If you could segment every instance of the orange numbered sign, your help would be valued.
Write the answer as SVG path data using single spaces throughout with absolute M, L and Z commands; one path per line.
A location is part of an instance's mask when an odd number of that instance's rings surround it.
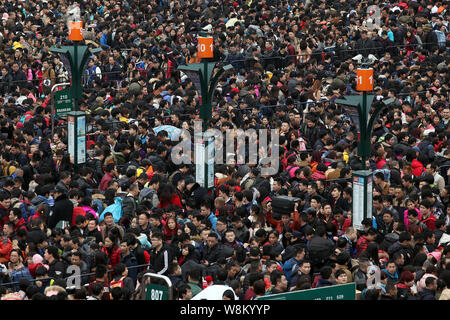
M 211 37 L 206 37 L 208 38 L 201 37 L 203 38 L 198 38 L 198 57 L 201 58 L 213 58 L 213 38 Z
M 83 23 L 81 21 L 77 21 L 77 22 L 72 21 L 70 22 L 69 23 L 69 40 L 74 41 L 79 41 L 83 40 L 83 37 L 81 32 L 82 26 Z
M 372 91 L 373 89 L 373 70 L 374 69 L 371 68 L 367 69 L 357 69 L 357 83 L 356 90 L 359 91 Z

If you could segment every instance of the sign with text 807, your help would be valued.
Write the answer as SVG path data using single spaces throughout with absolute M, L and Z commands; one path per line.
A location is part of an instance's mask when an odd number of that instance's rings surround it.
M 148 284 L 146 288 L 146 300 L 168 300 L 168 288 L 166 287 L 152 284 Z

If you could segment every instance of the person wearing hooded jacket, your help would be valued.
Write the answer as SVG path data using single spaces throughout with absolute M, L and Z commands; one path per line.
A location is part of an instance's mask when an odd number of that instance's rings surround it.
M 48 220 L 48 227 L 51 229 L 55 228 L 59 221 L 68 221 L 69 223 L 72 221 L 73 211 L 73 203 L 68 198 L 64 191 L 60 189 L 55 189 L 54 195 L 55 197 L 55 202 L 52 210 L 50 213 Z
M 313 261 L 313 265 L 314 269 L 322 267 L 326 261 L 328 257 L 333 254 L 334 246 L 332 240 L 328 239 L 327 236 L 326 230 L 324 226 L 319 226 L 316 231 L 315 235 L 313 237 L 309 242 L 308 247 L 311 257 L 314 257 Z
M 168 275 L 168 271 L 169 263 L 172 259 L 171 251 L 168 244 L 163 241 L 163 234 L 160 232 L 153 232 L 151 239 L 152 244 L 152 248 L 150 252 L 150 260 L 151 268 L 157 273 L 163 275 Z
M 436 300 L 435 293 L 437 286 L 437 281 L 436 279 L 432 277 L 428 277 L 425 282 L 426 282 L 427 286 L 420 292 L 418 294 L 418 298 L 421 300 Z

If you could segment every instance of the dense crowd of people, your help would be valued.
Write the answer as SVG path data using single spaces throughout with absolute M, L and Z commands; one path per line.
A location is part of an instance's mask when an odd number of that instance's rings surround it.
M 448 2 L 425 0 L 412 1 L 232 0 L 22 1 L 0 0 L 0 126 L 1 189 L 0 194 L 0 292 L 2 300 L 128 300 L 145 298 L 145 284 L 158 281 L 144 276 L 149 272 L 170 277 L 174 299 L 189 300 L 211 285 L 227 285 L 232 292 L 224 292 L 223 299 L 251 300 L 263 296 L 355 282 L 359 300 L 450 300 L 450 166 L 449 45 L 450 33 Z M 195 181 L 195 163 L 174 165 L 172 132 L 152 130 L 166 124 L 193 134 L 194 121 L 198 119 L 201 99 L 193 81 L 177 69 L 181 65 L 203 61 L 197 55 L 197 37 L 203 31 L 214 37 L 214 61 L 218 66 L 230 64 L 234 67 L 220 78 L 213 97 L 213 114 L 207 126 L 221 131 L 243 129 L 276 129 L 279 139 L 269 152 L 279 151 L 279 171 L 273 175 L 262 174 L 264 160 L 254 164 L 238 162 L 235 155 L 216 143 L 216 153 L 222 152 L 227 163 L 215 165 L 215 186 L 208 190 Z M 67 119 L 52 116 L 51 87 L 72 80 L 66 59 L 48 51 L 52 46 L 69 45 L 67 23 L 74 6 L 79 6 L 84 27 L 82 44 L 104 49 L 90 58 L 83 74 L 83 95 L 78 108 L 86 113 L 87 157 L 85 165 L 74 165 L 68 150 Z M 383 100 L 394 99 L 376 120 L 371 137 L 371 155 L 365 164 L 373 174 L 373 217 L 364 219 L 362 230 L 353 226 L 352 173 L 363 168 L 358 152 L 359 123 L 348 107 L 335 103 L 335 99 L 356 93 L 356 68 L 370 54 L 374 76 L 374 107 Z M 281 195 L 297 198 L 292 212 L 274 212 L 272 202 Z M 250 148 L 241 145 L 248 161 Z

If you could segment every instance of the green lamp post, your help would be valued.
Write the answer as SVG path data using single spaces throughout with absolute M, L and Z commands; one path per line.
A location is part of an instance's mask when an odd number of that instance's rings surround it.
M 353 190 L 353 211 L 352 218 L 353 226 L 359 230 L 363 230 L 362 221 L 363 219 L 372 217 L 372 204 L 373 180 L 372 172 L 367 170 L 366 161 L 370 156 L 371 136 L 374 124 L 380 113 L 384 108 L 395 100 L 391 99 L 384 100 L 376 104 L 374 112 L 370 114 L 372 104 L 375 97 L 374 95 L 368 95 L 367 92 L 373 90 L 373 69 L 367 67 L 357 68 L 357 90 L 362 91 L 362 95 L 357 95 L 347 96 L 342 99 L 335 99 L 336 103 L 353 107 L 357 110 L 359 122 L 358 153 L 362 160 L 362 170 L 356 171 L 352 174 Z
M 75 167 L 82 165 L 86 162 L 86 117 L 85 112 L 79 111 L 78 102 L 82 95 L 82 74 L 85 66 L 90 56 L 103 50 L 99 48 L 90 49 L 87 45 L 80 46 L 79 43 L 82 39 L 81 28 L 83 23 L 79 22 L 69 22 L 69 40 L 73 41 L 73 46 L 52 47 L 50 51 L 66 58 L 69 62 L 71 77 L 69 93 L 69 97 L 72 101 L 72 111 L 67 113 L 68 121 L 68 145 L 69 153 L 73 159 Z
M 202 60 L 202 62 L 179 66 L 177 69 L 186 74 L 187 78 L 190 78 L 201 97 L 201 103 L 199 117 L 202 121 L 202 131 L 196 138 L 197 143 L 195 143 L 196 181 L 202 186 L 211 190 L 214 186 L 214 136 L 205 137 L 204 134 L 207 129 L 207 121 L 212 118 L 212 104 L 213 94 L 220 78 L 225 72 L 232 69 L 232 65 L 227 65 L 216 68 L 216 62 L 208 62 L 206 58 L 213 58 L 213 41 L 212 37 L 199 37 L 198 55 Z

